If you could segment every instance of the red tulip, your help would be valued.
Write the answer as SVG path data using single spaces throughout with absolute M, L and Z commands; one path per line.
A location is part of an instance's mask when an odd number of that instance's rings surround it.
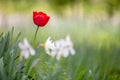
M 48 22 L 50 18 L 50 17 L 45 14 L 47 13 L 39 12 L 35 12 L 37 11 L 33 12 L 33 20 L 35 25 L 36 23 L 36 25 L 41 27 L 45 26 Z

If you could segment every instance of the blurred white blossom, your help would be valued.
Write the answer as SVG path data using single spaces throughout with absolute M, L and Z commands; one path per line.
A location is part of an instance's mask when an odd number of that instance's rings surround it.
M 22 43 L 21 41 L 18 45 L 21 50 L 21 53 L 20 58 L 24 57 L 25 59 L 29 58 L 30 55 L 35 55 L 35 51 L 32 47 L 28 42 L 26 38 L 25 37 Z
M 45 43 L 44 48 L 45 46 L 45 50 L 48 55 L 50 55 L 52 50 L 54 49 L 54 44 L 51 39 L 51 37 L 48 37 L 48 38 Z
M 45 46 L 46 53 L 51 56 L 57 58 L 55 59 L 60 60 L 61 57 L 68 57 L 70 54 L 73 55 L 75 54 L 75 49 L 74 51 L 72 40 L 71 42 L 70 36 L 66 36 L 66 38 L 65 39 L 61 39 L 54 42 L 51 41 L 53 40 L 49 40 L 52 38 L 48 38 L 46 41 Z

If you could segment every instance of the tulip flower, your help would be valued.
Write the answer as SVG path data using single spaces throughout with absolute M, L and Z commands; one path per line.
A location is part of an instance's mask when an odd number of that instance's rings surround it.
M 34 40 L 35 41 L 38 30 L 39 27 L 44 27 L 48 22 L 50 18 L 51 17 L 46 14 L 47 13 L 42 12 L 38 12 L 34 11 L 33 14 L 33 20 L 34 24 L 38 26 L 35 33 Z
M 33 20 L 34 24 L 35 24 L 40 27 L 44 27 L 48 22 L 50 18 L 51 17 L 47 16 L 47 14 L 42 12 L 38 12 L 34 11 L 33 14 Z

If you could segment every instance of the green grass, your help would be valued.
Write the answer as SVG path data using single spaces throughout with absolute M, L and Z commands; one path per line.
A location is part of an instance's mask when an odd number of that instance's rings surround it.
M 68 34 L 70 35 L 73 42 L 74 43 L 74 47 L 76 51 L 76 55 L 72 56 L 70 56 L 67 58 L 63 58 L 59 61 L 53 58 L 46 54 L 43 48 L 38 49 L 37 47 L 36 49 L 37 53 L 35 56 L 31 57 L 27 60 L 22 62 L 19 61 L 19 58 L 17 58 L 17 63 L 21 64 L 20 65 L 16 64 L 16 62 L 13 58 L 14 56 L 14 58 L 19 55 L 20 51 L 17 47 L 18 39 L 21 40 L 25 37 L 27 37 L 30 43 L 32 43 L 34 34 L 36 28 L 34 27 L 30 27 L 25 29 L 21 29 L 21 34 L 19 38 L 16 39 L 15 36 L 20 30 L 20 29 L 15 29 L 14 32 L 14 37 L 11 37 L 12 33 L 9 33 L 5 36 L 0 36 L 0 52 L 1 50 L 0 57 L 0 64 L 1 62 L 0 69 L 0 76 L 1 80 L 3 80 L 4 76 L 8 76 L 6 78 L 10 80 L 15 80 L 20 79 L 20 80 L 24 77 L 29 78 L 33 78 L 36 80 L 119 80 L 120 78 L 120 27 L 114 27 L 111 25 L 107 25 L 103 23 L 96 23 L 96 25 L 90 28 L 89 28 L 85 25 L 83 26 L 84 23 L 79 24 L 81 25 L 70 27 L 69 26 L 51 27 L 47 26 L 43 28 L 40 28 L 38 33 L 36 42 L 34 42 L 35 46 L 36 46 L 40 43 L 44 43 L 49 36 L 51 36 L 53 40 L 54 41 L 63 38 Z M 21 71 L 21 68 L 14 68 L 15 67 L 19 66 L 17 67 L 23 66 L 24 72 L 13 76 L 9 74 L 12 74 L 16 71 L 17 72 Z M 10 56 L 11 49 L 17 51 L 15 52 L 13 57 L 7 58 L 5 58 Z M 30 66 L 38 59 L 39 59 L 38 63 L 36 66 L 32 67 Z M 14 66 L 12 70 L 10 66 Z M 30 71 L 30 72 L 29 75 L 26 74 Z M 4 48 L 4 51 L 2 51 L 2 48 Z M 10 69 L 10 73 L 9 72 Z

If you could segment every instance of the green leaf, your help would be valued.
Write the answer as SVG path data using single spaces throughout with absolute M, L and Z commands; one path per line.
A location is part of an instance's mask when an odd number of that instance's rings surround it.
M 4 57 L 0 58 L 0 69 L 1 79 L 5 80 L 6 76 L 4 68 L 3 58 Z
M 3 31 L 0 35 L 1 38 L 3 34 Z

